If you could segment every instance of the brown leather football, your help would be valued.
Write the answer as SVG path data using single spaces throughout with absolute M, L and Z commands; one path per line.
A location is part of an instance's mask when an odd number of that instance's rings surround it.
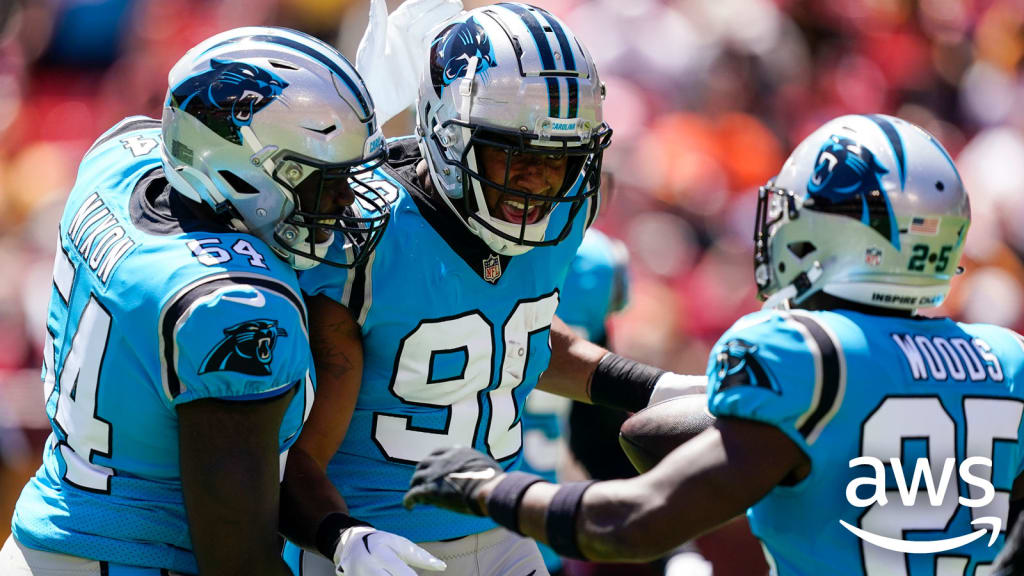
M 714 417 L 707 412 L 707 396 L 703 394 L 695 394 L 675 398 L 644 408 L 626 420 L 620 428 L 619 441 L 623 450 L 636 469 L 642 473 L 652 468 L 668 453 L 705 430 L 714 422 Z

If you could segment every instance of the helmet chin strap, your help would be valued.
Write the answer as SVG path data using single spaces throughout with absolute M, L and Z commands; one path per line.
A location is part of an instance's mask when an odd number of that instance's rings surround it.
M 767 299 L 762 306 L 762 310 L 770 310 L 775 309 L 784 310 L 789 309 L 789 301 L 798 298 L 806 293 L 823 274 L 823 269 L 819 262 L 815 261 L 809 270 L 801 273 L 788 285 L 778 291 Z

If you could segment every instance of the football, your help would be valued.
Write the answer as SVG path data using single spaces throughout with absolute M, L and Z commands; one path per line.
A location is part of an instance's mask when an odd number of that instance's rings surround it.
M 696 394 L 678 397 L 655 404 L 639 411 L 625 421 L 620 429 L 619 440 L 621 447 L 636 469 L 642 473 L 654 467 L 665 455 L 711 426 L 715 419 L 707 410 L 707 396 L 703 394 Z

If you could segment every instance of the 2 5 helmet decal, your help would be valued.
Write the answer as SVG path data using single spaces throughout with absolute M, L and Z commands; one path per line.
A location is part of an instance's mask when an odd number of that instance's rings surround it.
M 274 349 L 278 338 L 287 336 L 287 332 L 278 325 L 277 321 L 262 319 L 242 322 L 223 330 L 225 336 L 205 358 L 199 370 L 199 374 L 220 371 L 230 371 L 259 376 L 270 375 Z
M 814 209 L 851 216 L 877 231 L 898 249 L 900 244 L 898 230 L 890 203 L 879 178 L 889 172 L 880 164 L 871 150 L 849 138 L 833 134 L 822 146 L 818 153 L 813 170 L 807 184 L 807 191 L 814 200 Z
M 251 64 L 214 58 L 210 60 L 211 69 L 187 78 L 172 89 L 168 105 L 182 110 L 194 116 L 220 136 L 236 144 L 241 144 L 241 127 L 250 125 L 255 114 L 281 96 L 288 83 L 272 72 Z
M 458 79 L 466 76 L 470 60 L 474 57 L 478 58 L 476 72 L 486 79 L 486 70 L 497 65 L 493 46 L 485 30 L 473 16 L 464 21 L 451 24 L 437 36 L 431 46 L 430 59 L 430 69 L 431 79 L 436 93 L 439 98 L 443 89 L 453 83 Z

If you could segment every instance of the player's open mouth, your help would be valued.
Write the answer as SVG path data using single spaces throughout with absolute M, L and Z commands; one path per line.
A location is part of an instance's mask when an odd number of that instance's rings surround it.
M 507 199 L 499 202 L 498 207 L 499 215 L 503 220 L 514 223 L 519 224 L 525 220 L 525 224 L 532 224 L 540 220 L 543 214 L 543 206 L 539 204 L 531 205 L 527 211 L 525 203 L 515 200 Z

